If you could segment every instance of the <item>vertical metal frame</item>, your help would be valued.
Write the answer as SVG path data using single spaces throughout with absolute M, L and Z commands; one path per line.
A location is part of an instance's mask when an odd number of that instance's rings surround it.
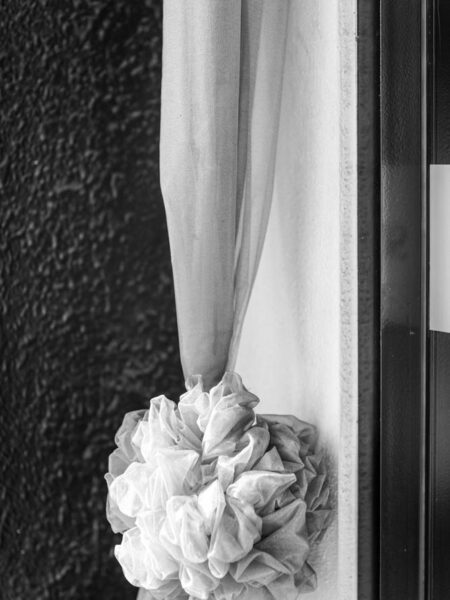
M 426 255 L 424 243 L 426 239 L 426 214 L 424 201 L 426 186 L 426 158 L 424 150 L 425 100 L 423 52 L 426 35 L 425 3 L 418 0 L 381 0 L 381 266 L 380 322 L 381 340 L 380 534 L 380 599 L 419 600 L 425 598 L 425 530 L 426 366 Z
M 428 564 L 428 599 L 433 600 L 447 600 L 450 596 L 450 546 L 449 542 L 450 532 L 450 348 L 450 334 L 436 331 L 429 331 L 429 464 L 429 474 L 428 489 L 429 493 L 428 536 L 427 560 Z M 430 0 L 429 39 L 429 121 L 429 163 L 434 164 L 450 164 L 450 5 L 447 0 Z
M 358 196 L 359 334 L 359 480 L 358 599 L 363 600 L 434 600 L 434 595 L 427 595 L 427 577 L 433 566 L 425 560 L 428 551 L 427 522 L 427 451 L 429 443 L 427 393 L 427 176 L 428 151 L 427 140 L 428 111 L 427 102 L 427 77 L 429 4 L 444 0 L 381 0 L 377 2 L 358 0 Z

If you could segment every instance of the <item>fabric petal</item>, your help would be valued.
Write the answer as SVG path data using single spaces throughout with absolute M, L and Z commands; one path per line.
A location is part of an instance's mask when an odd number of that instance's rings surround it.
M 180 401 L 178 407 L 182 419 L 201 440 L 203 433 L 209 419 L 212 408 L 209 394 L 204 389 L 203 379 L 201 375 L 189 376 L 186 382 L 187 392 L 180 397 Z
M 313 568 L 309 564 L 308 562 L 305 562 L 301 570 L 295 575 L 294 579 L 295 585 L 300 593 L 305 593 L 313 591 L 317 588 L 317 576 Z
M 285 507 L 263 518 L 262 531 L 262 540 L 255 545 L 255 550 L 260 550 L 272 555 L 275 558 L 287 569 L 290 574 L 295 574 L 303 564 L 308 556 L 310 547 L 306 535 L 305 519 L 306 517 L 306 504 L 301 500 L 298 500 Z
M 179 575 L 181 584 L 184 590 L 194 598 L 197 600 L 208 600 L 212 591 L 219 585 L 219 580 L 212 575 L 208 568 L 207 564 L 193 565 L 189 563 L 185 563 L 180 565 Z
M 111 496 L 109 490 L 112 483 L 117 477 L 125 472 L 130 463 L 122 448 L 117 448 L 109 457 L 108 465 L 109 472 L 104 476 L 108 486 L 108 493 L 106 507 L 106 513 L 107 519 L 114 533 L 121 533 L 135 526 L 134 518 L 130 517 L 122 512 L 117 504 Z
M 156 578 L 149 568 L 147 551 L 138 528 L 134 528 L 124 533 L 121 544 L 115 547 L 115 555 L 122 567 L 125 576 L 132 585 L 149 589 L 155 589 L 159 587 L 162 582 Z
M 236 448 L 237 452 L 232 456 L 218 456 L 217 469 L 218 476 L 223 488 L 226 489 L 236 478 L 239 475 L 245 471 L 251 469 L 257 461 L 261 458 L 268 446 L 270 439 L 270 433 L 265 429 L 260 427 L 254 426 L 245 433 Z
M 149 488 L 149 483 L 154 471 L 152 468 L 145 464 L 139 463 L 131 463 L 125 472 L 112 481 L 109 490 L 110 496 L 113 503 L 116 504 L 121 512 L 129 517 L 136 517 L 139 511 L 146 506 L 146 495 Z
M 202 477 L 200 465 L 200 455 L 194 450 L 184 450 L 176 448 L 165 448 L 155 453 L 155 460 L 159 468 L 166 492 L 168 497 L 187 494 L 192 492 L 198 489 L 202 482 Z
M 198 496 L 198 507 L 207 535 L 211 535 L 215 528 L 216 524 L 221 518 L 225 508 L 225 498 L 222 487 L 217 479 L 201 490 Z
M 208 538 L 201 514 L 198 508 L 196 496 L 176 496 L 169 498 L 166 507 L 166 518 L 161 529 L 160 538 L 163 544 L 167 540 L 170 544 L 179 546 L 185 559 L 193 563 L 202 563 L 206 561 L 209 547 Z
M 133 443 L 140 446 L 140 450 L 145 461 L 151 463 L 156 449 L 169 447 L 175 445 L 179 438 L 179 434 L 178 419 L 176 413 L 176 404 L 162 395 L 151 400 L 148 416 L 148 420 L 141 421 L 132 439 Z
M 270 427 L 274 425 L 282 425 L 287 427 L 306 445 L 311 448 L 317 443 L 317 429 L 311 424 L 303 421 L 292 415 L 284 415 L 264 414 L 259 416 L 266 421 Z
M 288 461 L 295 463 L 300 461 L 308 455 L 317 442 L 317 432 L 315 427 L 298 419 L 291 415 L 263 415 L 262 418 L 267 422 L 271 437 L 271 444 L 276 446 L 282 459 Z
M 322 506 L 325 506 L 328 500 L 329 494 L 329 489 L 326 483 L 326 479 L 325 475 L 318 475 L 309 484 L 307 492 L 305 496 L 305 500 L 308 506 L 311 510 L 315 510 Z
M 253 598 L 255 598 L 255 589 L 250 587 L 245 584 L 234 581 L 236 580 L 230 575 L 228 574 L 220 580 L 220 585 L 214 590 L 214 600 L 253 600 L 248 594 L 249 590 L 253 594 Z M 258 593 L 258 600 L 260 600 L 260 597 Z
M 265 453 L 253 468 L 255 470 L 267 471 L 280 472 L 284 472 L 287 470 L 280 456 L 276 447 L 272 447 L 271 450 Z
M 107 497 L 106 510 L 106 515 L 107 519 L 111 526 L 112 531 L 115 533 L 122 533 L 128 529 L 135 527 L 135 519 L 126 515 L 120 511 L 118 506 L 111 498 L 109 493 Z
M 212 572 L 218 577 L 223 577 L 226 572 L 225 568 L 230 563 L 238 561 L 250 552 L 255 542 L 260 539 L 262 522 L 260 517 L 256 514 L 252 506 L 233 498 L 227 498 L 226 504 L 221 519 L 216 524 L 211 537 L 210 548 L 208 555 L 209 563 Z
M 249 392 L 243 385 L 240 377 L 234 373 L 226 373 L 221 382 L 209 391 L 213 406 L 209 420 L 204 432 L 203 443 L 203 453 L 206 459 L 222 455 L 231 456 L 235 451 L 238 442 L 246 431 L 255 423 L 255 414 L 253 409 L 259 401 L 257 397 Z
M 160 589 L 151 591 L 144 588 L 140 588 L 136 600 L 189 600 L 189 596 L 183 589 L 178 579 L 166 583 Z
M 129 463 L 139 458 L 138 449 L 133 443 L 132 439 L 139 423 L 144 417 L 147 411 L 145 410 L 137 410 L 125 414 L 123 421 L 115 436 L 115 443 L 125 456 Z
M 284 600 L 299 600 L 299 591 L 296 585 L 295 579 L 293 575 L 282 574 L 272 582 L 267 585 L 266 588 L 269 594 L 268 598 L 271 600 L 278 600 L 281 598 Z
M 237 582 L 247 584 L 251 586 L 264 586 L 278 578 L 281 573 L 289 573 L 288 569 L 274 557 L 269 553 L 254 549 L 250 553 L 239 561 L 230 566 L 230 573 Z
M 130 460 L 121 448 L 118 448 L 110 454 L 108 461 L 108 470 L 109 474 L 113 479 L 122 474 L 134 460 Z
M 331 522 L 334 517 L 334 511 L 329 509 L 321 509 L 323 510 L 307 511 L 306 516 L 307 529 L 308 533 L 308 538 L 311 543 L 315 542 L 320 539 L 331 523 Z
M 178 579 L 178 562 L 174 560 L 173 556 L 169 553 L 161 542 L 159 538 L 161 527 L 165 517 L 164 511 L 143 511 L 136 517 L 136 525 L 140 532 L 144 544 L 147 550 L 149 567 L 158 579 L 162 581 L 169 579 Z
M 227 496 L 235 498 L 252 505 L 256 511 L 263 511 L 267 505 L 286 490 L 291 485 L 296 482 L 295 475 L 286 473 L 276 473 L 269 471 L 247 471 L 239 476 L 234 483 L 229 486 L 227 490 Z

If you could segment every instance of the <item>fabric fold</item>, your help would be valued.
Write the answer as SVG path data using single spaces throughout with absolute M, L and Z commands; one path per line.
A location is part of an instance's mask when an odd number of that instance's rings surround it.
M 207 390 L 219 381 L 226 369 L 234 368 L 244 318 L 262 251 L 272 199 L 289 3 L 246 0 L 165 0 L 160 157 L 161 186 L 166 210 L 173 268 L 182 366 L 186 377 L 193 373 L 202 373 Z

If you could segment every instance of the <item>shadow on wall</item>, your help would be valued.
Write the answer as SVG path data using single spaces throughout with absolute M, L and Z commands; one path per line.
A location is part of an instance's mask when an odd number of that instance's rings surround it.
M 113 436 L 125 412 L 143 407 L 150 396 L 162 393 L 177 398 L 182 388 L 168 242 L 162 201 L 160 197 L 158 163 L 162 1 L 94 0 L 88 3 L 73 0 L 59 3 L 34 0 L 26 3 L 3 3 L 0 9 L 0 68 L 3 97 L 0 112 L 0 128 L 5 146 L 0 154 L 0 298 L 1 302 L 0 441 L 0 547 L 1 597 L 6 600 L 89 599 L 127 600 L 137 593 L 124 579 L 111 551 L 116 541 L 105 518 L 106 487 L 103 478 L 114 443 Z

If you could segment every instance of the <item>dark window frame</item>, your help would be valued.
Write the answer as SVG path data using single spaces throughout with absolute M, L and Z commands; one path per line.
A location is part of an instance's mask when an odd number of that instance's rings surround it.
M 426 200 L 428 155 L 427 138 L 427 64 L 431 0 L 381 0 L 377 2 L 358 0 L 358 216 L 359 362 L 359 471 L 358 600 L 422 600 L 426 597 L 427 581 L 427 467 L 429 440 L 427 394 L 427 213 Z

